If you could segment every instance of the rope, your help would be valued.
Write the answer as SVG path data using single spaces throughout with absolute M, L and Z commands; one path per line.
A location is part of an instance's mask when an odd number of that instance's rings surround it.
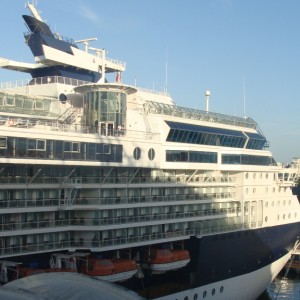
M 299 239 L 295 244 L 292 252 L 290 261 L 287 268 L 286 269 L 285 273 L 281 280 L 281 284 L 277 293 L 274 299 L 275 300 L 277 300 L 279 294 L 282 288 L 284 281 L 286 281 L 288 273 L 295 257 L 295 254 L 294 254 L 300 244 L 300 243 Z

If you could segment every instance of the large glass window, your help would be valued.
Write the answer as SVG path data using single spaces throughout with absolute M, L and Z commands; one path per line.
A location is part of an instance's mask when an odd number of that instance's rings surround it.
M 126 94 L 118 91 L 93 91 L 85 94 L 85 110 L 84 115 L 87 116 L 85 121 L 87 126 L 93 126 L 97 123 L 102 125 L 104 129 L 109 126 L 112 127 L 111 133 L 112 132 L 119 128 L 123 127 L 126 122 L 126 107 L 127 105 Z M 109 131 L 100 130 L 100 134 L 105 135 L 109 134 Z
M 269 165 L 273 163 L 274 163 L 274 161 L 272 157 L 261 156 L 249 155 L 245 155 L 227 154 L 223 154 L 222 157 L 222 164 L 233 164 L 252 165 Z
M 166 153 L 166 161 L 171 162 L 186 162 L 205 163 L 217 163 L 217 153 L 215 152 L 192 151 L 171 150 L 167 150 Z
M 5 137 L 0 137 L 0 157 L 1 157 L 30 158 L 35 157 L 45 159 L 62 159 L 83 160 L 110 162 L 122 162 L 123 149 L 122 145 L 98 143 L 85 143 L 62 141 L 50 140 L 32 139 Z
M 167 138 L 167 141 L 183 143 L 187 143 L 208 145 L 228 147 L 243 148 L 246 142 L 247 138 L 243 132 L 239 131 L 231 130 L 220 128 L 216 128 L 204 126 L 189 124 L 167 121 L 166 122 L 170 128 L 170 131 Z

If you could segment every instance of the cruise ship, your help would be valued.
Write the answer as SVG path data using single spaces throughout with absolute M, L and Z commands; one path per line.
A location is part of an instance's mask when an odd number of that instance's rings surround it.
M 0 68 L 30 74 L 30 79 L 0 83 L 0 280 L 5 287 L 6 282 L 39 273 L 60 272 L 77 272 L 120 286 L 144 299 L 175 299 L 254 300 L 261 295 L 287 262 L 298 245 L 300 233 L 300 211 L 298 198 L 292 192 L 297 170 L 292 167 L 284 167 L 276 162 L 269 149 L 269 143 L 257 124 L 252 118 L 213 113 L 208 108 L 210 92 L 206 91 L 203 96 L 207 104 L 206 111 L 177 106 L 168 92 L 150 90 L 123 83 L 122 75 L 126 68 L 126 63 L 107 57 L 106 49 L 90 47 L 92 39 L 73 40 L 53 32 L 32 3 L 28 3 L 29 15 L 22 16 L 28 31 L 23 36 L 34 57 L 35 63 L 20 62 L 0 57 Z M 113 78 L 110 83 L 107 73 Z

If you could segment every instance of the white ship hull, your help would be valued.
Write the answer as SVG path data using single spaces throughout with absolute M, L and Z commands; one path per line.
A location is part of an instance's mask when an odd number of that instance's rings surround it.
M 269 265 L 250 273 L 228 279 L 201 287 L 178 293 L 169 295 L 164 297 L 156 298 L 156 300 L 186 299 L 194 299 L 196 293 L 199 299 L 203 298 L 208 299 L 225 300 L 223 299 L 234 300 L 256 300 L 266 289 L 282 269 L 290 257 L 291 253 L 288 254 Z

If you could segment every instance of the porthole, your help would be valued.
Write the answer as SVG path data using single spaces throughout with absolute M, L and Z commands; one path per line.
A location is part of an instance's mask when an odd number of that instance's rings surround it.
M 148 158 L 152 161 L 155 157 L 155 152 L 153 148 L 150 148 L 148 152 Z
M 275 187 L 273 187 L 273 193 L 275 193 Z
M 284 207 L 286 204 L 286 200 L 284 200 L 283 203 Z
M 203 293 L 203 298 L 206 298 L 207 294 L 207 292 L 205 290 Z
M 197 300 L 198 298 L 198 294 L 196 292 L 193 297 L 194 300 Z
M 223 293 L 224 289 L 224 287 L 222 285 L 220 288 L 220 293 Z
M 186 296 L 185 295 L 184 300 L 188 300 L 188 296 Z
M 253 179 L 257 178 L 256 177 L 256 173 L 253 173 Z
M 141 156 L 141 149 L 138 147 L 136 147 L 133 152 L 133 155 L 135 160 L 139 160 Z
M 262 180 L 263 175 L 264 174 L 260 173 L 260 177 Z
M 268 206 L 268 202 L 266 202 L 265 205 L 266 209 Z
M 215 288 L 213 288 L 211 293 L 213 297 L 215 294 Z
M 283 220 L 285 220 L 285 213 L 283 216 Z
M 253 194 L 256 193 L 256 188 L 253 188 Z
M 289 213 L 288 216 L 289 220 L 291 217 L 291 213 Z
M 266 223 L 268 221 L 268 217 L 266 215 L 265 220 Z
M 266 173 L 266 179 L 268 179 L 268 173 Z
M 277 218 L 278 222 L 280 220 L 280 216 L 278 214 Z
M 245 175 L 246 180 L 247 178 L 248 180 L 249 175 L 247 172 Z

